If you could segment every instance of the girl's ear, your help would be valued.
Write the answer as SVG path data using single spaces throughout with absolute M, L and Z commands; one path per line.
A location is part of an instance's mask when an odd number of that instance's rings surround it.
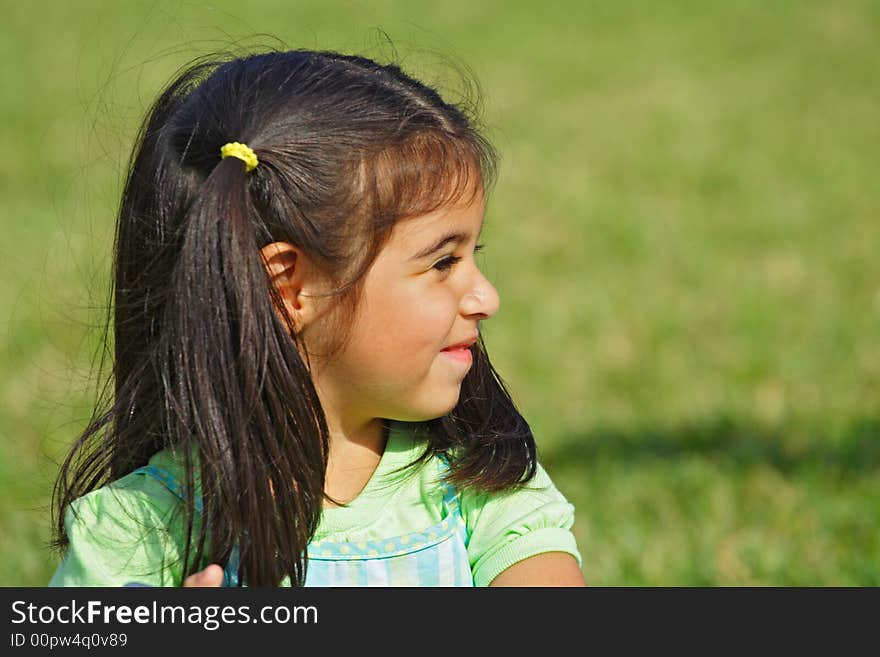
M 295 329 L 298 333 L 318 315 L 314 300 L 308 293 L 317 283 L 314 269 L 302 250 L 288 242 L 273 242 L 261 248 L 261 255 L 271 282 L 277 289 L 294 324 Z

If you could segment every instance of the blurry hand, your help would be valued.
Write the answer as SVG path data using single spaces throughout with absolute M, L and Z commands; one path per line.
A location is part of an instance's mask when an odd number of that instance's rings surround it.
M 224 569 L 217 564 L 211 564 L 201 571 L 191 575 L 184 580 L 182 586 L 185 587 L 219 587 L 223 584 Z

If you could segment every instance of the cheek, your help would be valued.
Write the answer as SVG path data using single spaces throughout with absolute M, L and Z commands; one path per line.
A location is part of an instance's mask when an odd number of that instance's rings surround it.
M 370 296 L 361 327 L 359 350 L 366 349 L 376 357 L 380 355 L 396 359 L 401 367 L 405 367 L 412 357 L 429 357 L 439 352 L 449 339 L 449 334 L 456 317 L 456 305 L 451 295 L 441 290 L 426 291 L 424 286 L 413 285 L 387 291 L 383 294 Z

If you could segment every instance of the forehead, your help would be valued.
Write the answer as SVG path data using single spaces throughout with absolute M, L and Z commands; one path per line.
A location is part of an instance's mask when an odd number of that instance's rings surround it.
M 481 231 L 484 219 L 485 205 L 483 194 L 479 193 L 473 197 L 439 209 L 433 212 L 399 221 L 394 227 L 388 246 L 415 252 L 420 249 L 429 246 L 429 242 L 448 233 L 457 232 L 467 234 L 471 237 L 476 237 Z

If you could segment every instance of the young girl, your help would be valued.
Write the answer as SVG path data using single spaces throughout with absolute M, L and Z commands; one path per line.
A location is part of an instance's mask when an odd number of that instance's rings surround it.
M 222 62 L 201 60 L 184 70 L 158 97 L 141 130 L 122 195 L 115 248 L 114 401 L 85 430 L 61 468 L 54 494 L 56 544 L 65 553 L 50 585 L 344 585 L 583 585 L 578 550 L 572 533 L 573 509 L 537 462 L 533 435 L 488 359 L 479 325 L 498 311 L 499 295 L 475 263 L 488 189 L 494 184 L 496 153 L 465 112 L 395 66 L 331 52 L 268 52 Z

